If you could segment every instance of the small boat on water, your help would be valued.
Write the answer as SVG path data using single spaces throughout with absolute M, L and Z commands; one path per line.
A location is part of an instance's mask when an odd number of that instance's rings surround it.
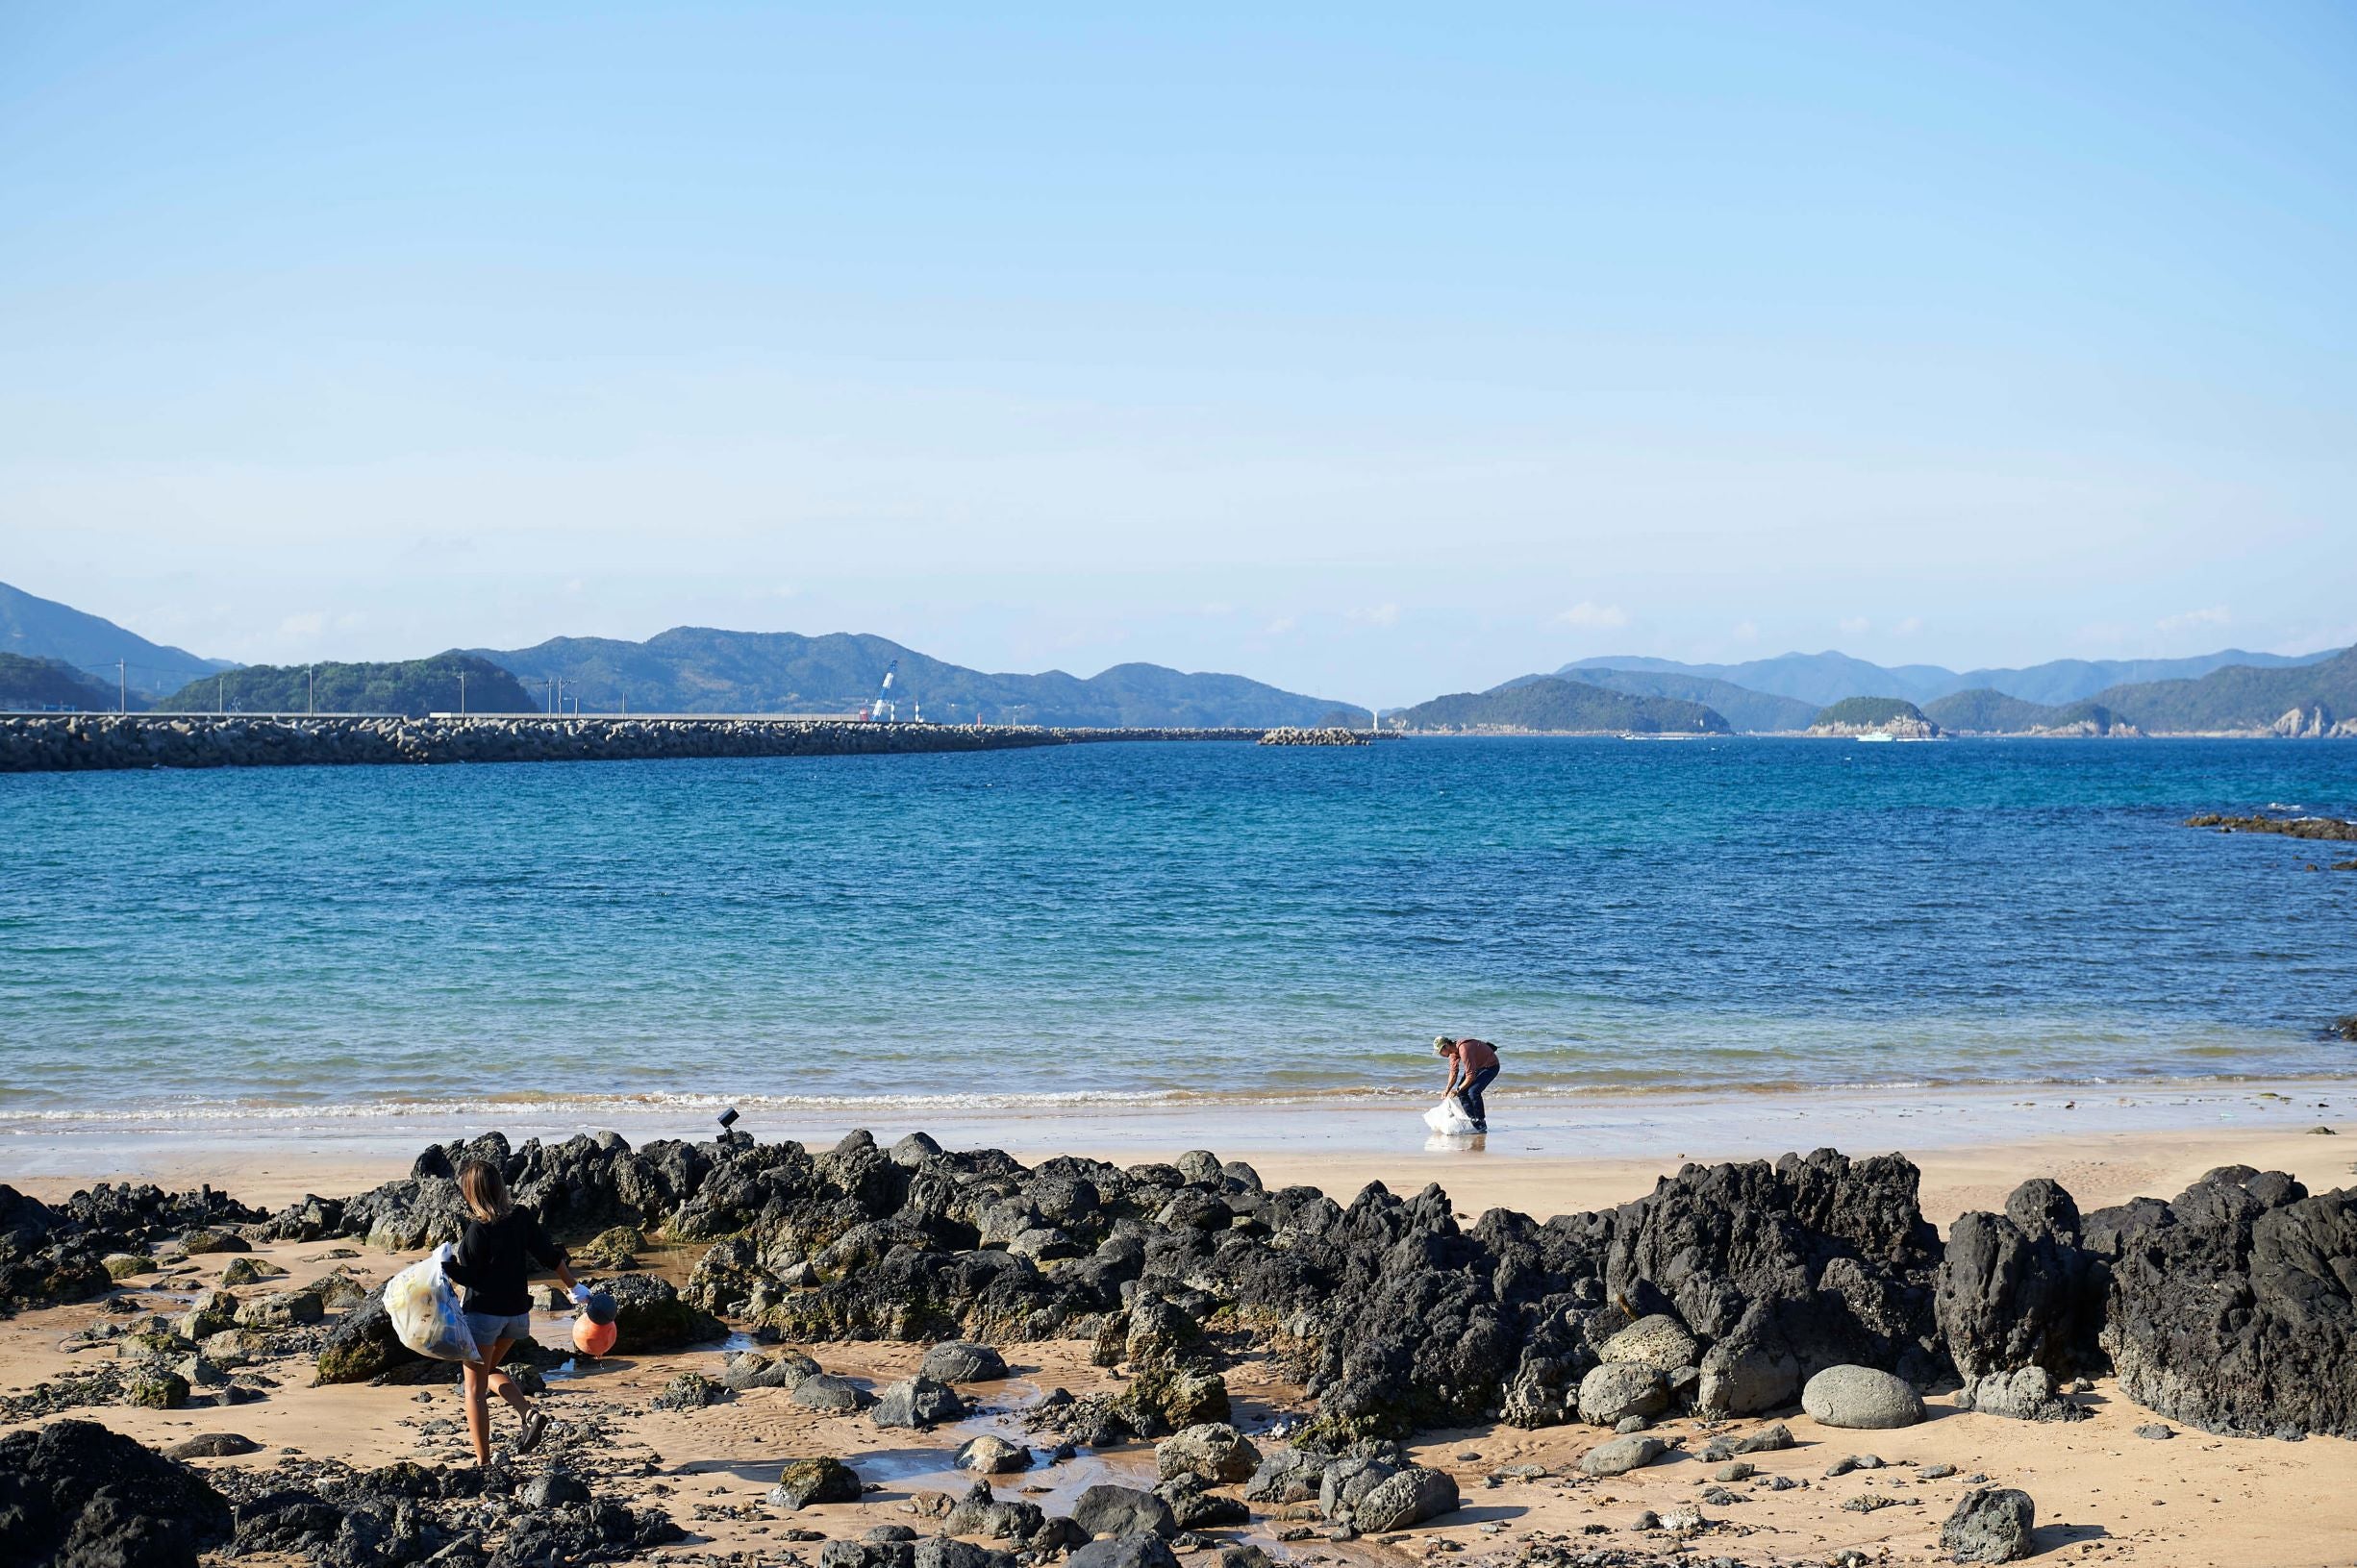
M 1862 734 L 1854 737 L 1858 742 L 1893 742 L 1898 737 L 1888 732 L 1879 731 Z

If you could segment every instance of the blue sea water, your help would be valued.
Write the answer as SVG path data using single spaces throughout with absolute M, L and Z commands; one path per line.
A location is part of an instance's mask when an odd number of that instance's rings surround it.
M 1499 1045 L 1521 1091 L 2275 1076 L 2357 1070 L 2357 1048 L 2323 1037 L 2321 1024 L 2357 1007 L 2357 872 L 2327 869 L 2352 847 L 2188 830 L 2189 812 L 2275 806 L 2357 816 L 2357 745 L 2222 741 L 1854 743 L 1746 738 L 1651 744 L 1601 739 L 1410 740 L 1352 750 L 1113 743 L 984 755 L 409 768 L 309 768 L 0 777 L 0 1115 L 72 1117 L 282 1108 L 301 1115 L 483 1100 L 610 1102 L 667 1096 L 832 1104 L 850 1097 L 960 1104 L 1430 1091 L 1433 1033 L 1477 1032 Z

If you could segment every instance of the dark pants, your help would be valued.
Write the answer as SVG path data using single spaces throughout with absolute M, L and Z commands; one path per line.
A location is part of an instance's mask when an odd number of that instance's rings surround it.
M 1486 1123 L 1486 1111 L 1483 1100 L 1483 1091 L 1497 1075 L 1499 1067 L 1493 1064 L 1479 1071 L 1458 1090 L 1458 1096 L 1467 1114 L 1477 1123 Z

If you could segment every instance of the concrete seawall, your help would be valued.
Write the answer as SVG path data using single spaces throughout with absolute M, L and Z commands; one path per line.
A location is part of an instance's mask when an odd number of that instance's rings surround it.
M 608 760 L 697 758 L 962 752 L 1126 740 L 1259 740 L 1260 729 L 1079 729 L 898 724 L 748 717 L 490 717 L 439 718 L 154 714 L 28 715 L 0 718 L 0 772 L 179 767 Z

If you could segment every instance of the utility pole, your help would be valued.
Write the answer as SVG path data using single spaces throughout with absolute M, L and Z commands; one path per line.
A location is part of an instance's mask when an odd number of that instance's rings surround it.
M 216 677 L 216 711 L 225 714 L 225 675 Z
M 459 710 L 462 717 L 465 715 L 465 689 L 466 672 L 461 670 L 458 675 L 460 700 Z
M 118 659 L 118 712 L 127 714 L 127 665 L 125 660 Z
M 313 716 L 315 712 L 315 705 L 313 693 L 313 665 L 306 664 L 306 709 L 307 716 Z

